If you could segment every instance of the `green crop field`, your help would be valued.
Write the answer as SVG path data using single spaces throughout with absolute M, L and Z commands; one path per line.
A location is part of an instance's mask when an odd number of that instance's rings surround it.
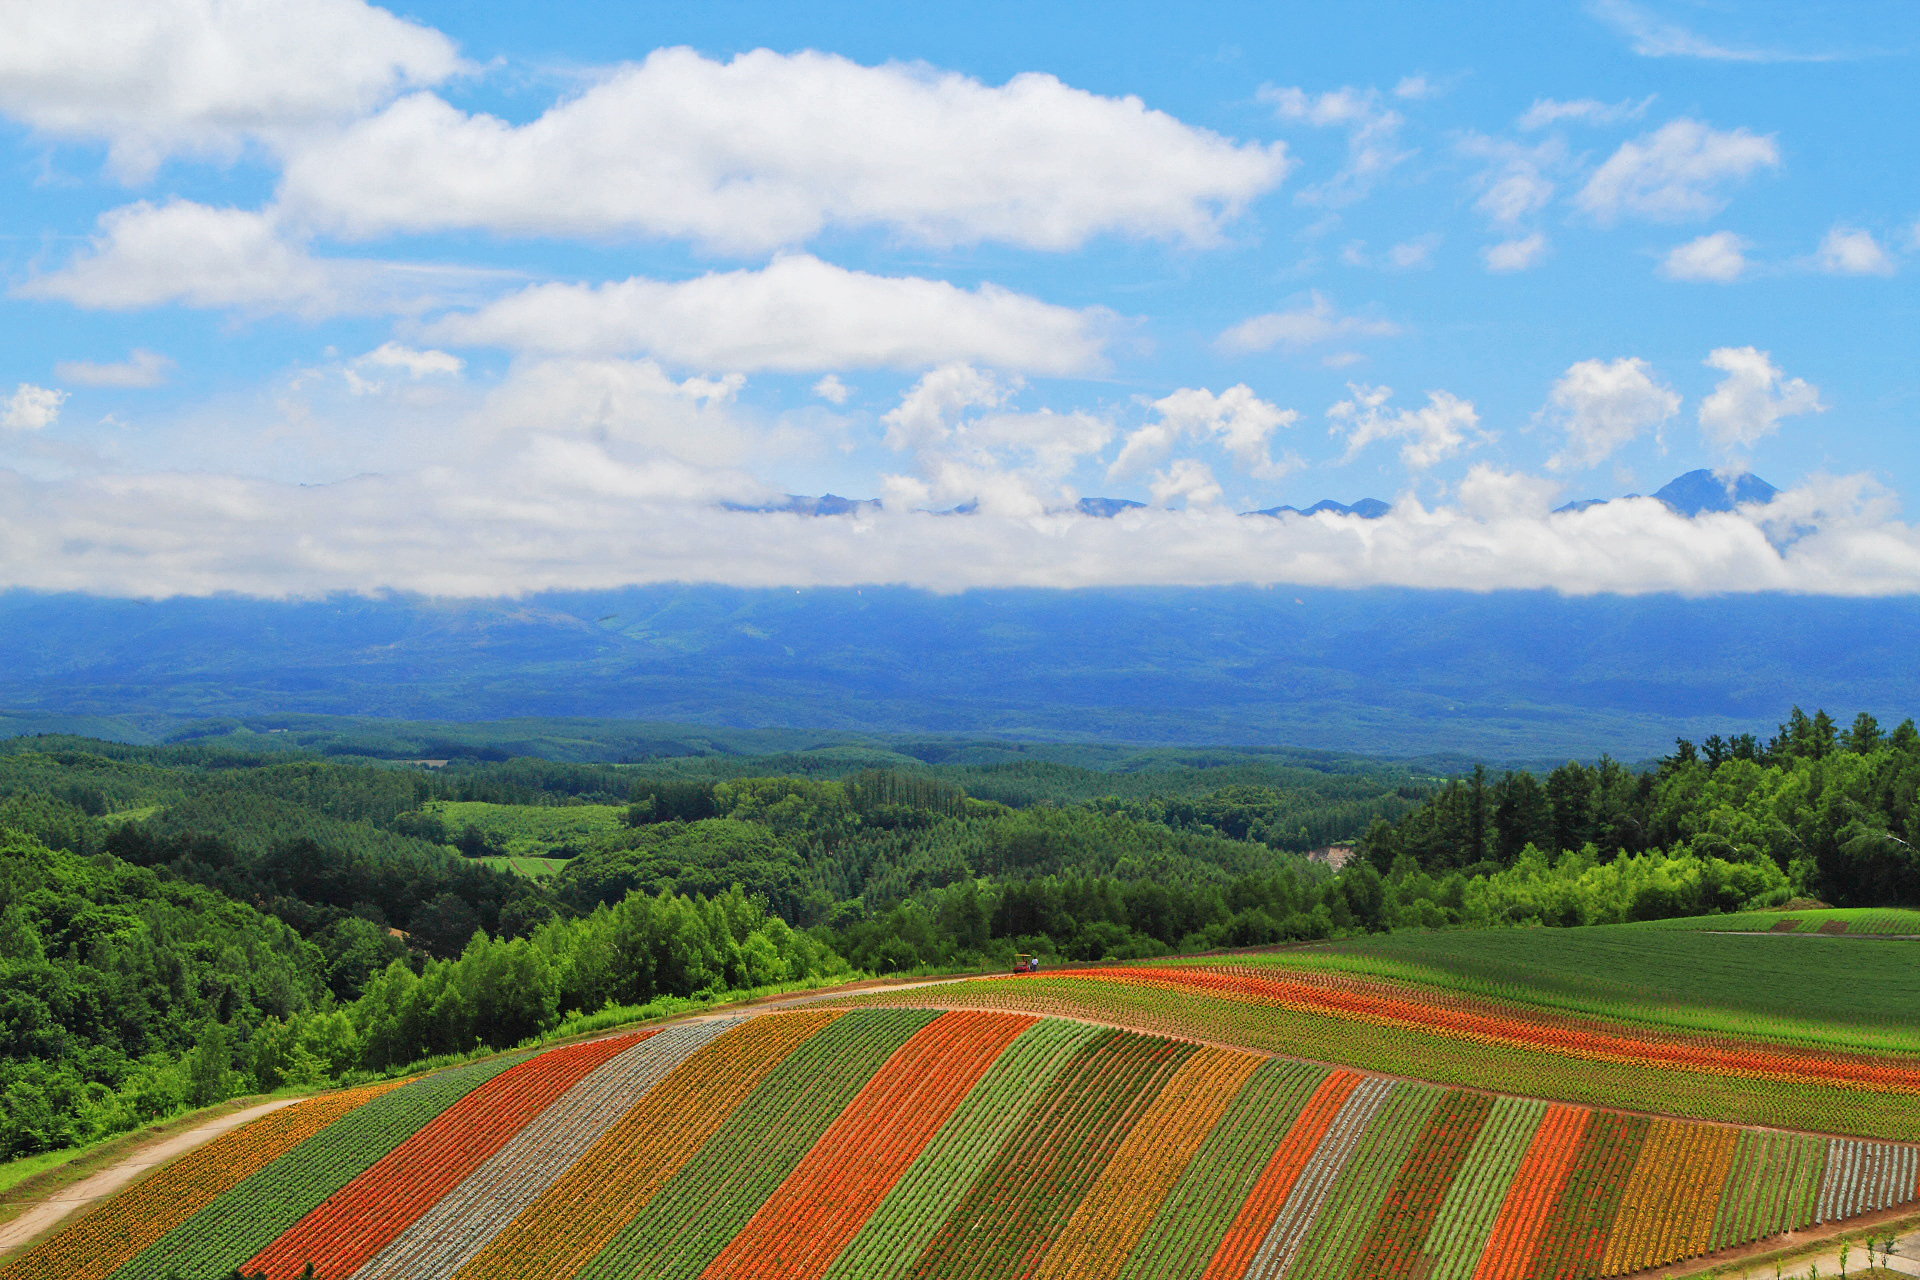
M 1665 931 L 1756 932 L 1804 934 L 1836 933 L 1848 936 L 1920 936 L 1920 910 L 1893 908 L 1832 908 L 1800 911 L 1752 911 L 1732 914 L 1684 917 L 1641 923 L 1631 926 L 1636 929 Z

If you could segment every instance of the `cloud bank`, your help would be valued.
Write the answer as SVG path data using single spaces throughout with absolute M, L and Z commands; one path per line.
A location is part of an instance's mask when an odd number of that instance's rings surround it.
M 1886 497 L 1861 478 L 1816 481 L 1761 508 L 1684 519 L 1652 499 L 1622 500 L 1576 512 L 1549 513 L 1540 481 L 1480 467 L 1470 474 L 1456 503 L 1429 508 L 1407 498 L 1377 521 L 1339 515 L 1246 517 L 1200 503 L 1183 510 L 1137 509 L 1107 520 L 1067 513 L 940 515 L 898 509 L 827 518 L 736 512 L 664 496 L 685 493 L 691 471 L 673 460 L 628 467 L 587 442 L 548 439 L 514 456 L 511 478 L 435 471 L 317 486 L 281 485 L 216 476 L 169 473 L 42 484 L 0 471 L 0 586 L 148 597 L 230 591 L 272 597 L 394 590 L 469 597 L 672 581 L 791 586 L 896 583 L 947 591 L 983 586 L 1073 587 L 1139 584 L 1391 585 L 1472 590 L 1547 588 L 1570 594 L 1759 591 L 1870 595 L 1920 591 L 1920 529 L 1886 519 Z
M 765 252 L 799 244 L 829 228 L 883 228 L 915 242 L 944 246 L 993 241 L 1058 252 L 1105 233 L 1206 245 L 1253 199 L 1279 185 L 1290 167 L 1284 145 L 1239 144 L 1146 107 L 1138 98 L 1108 98 L 1072 88 L 1050 75 L 1027 72 L 997 87 L 920 65 L 866 66 L 826 53 L 754 51 L 722 63 L 678 47 L 610 71 L 599 82 L 524 126 L 461 111 L 432 93 L 416 93 L 289 157 L 279 197 L 292 217 L 350 238 L 470 228 L 517 236 L 641 235 L 688 239 L 727 253 Z

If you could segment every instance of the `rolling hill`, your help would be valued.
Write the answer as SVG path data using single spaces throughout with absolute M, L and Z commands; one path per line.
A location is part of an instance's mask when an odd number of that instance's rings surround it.
M 310 1263 L 319 1280 L 448 1280 L 807 1277 L 829 1280 L 1025 1276 L 1101 1280 L 1435 1280 L 1614 1276 L 1755 1247 L 1785 1232 L 1882 1221 L 1920 1197 L 1919 1055 L 1805 1043 L 1807 1029 L 1740 1038 L 1499 1003 L 1427 968 L 1427 993 L 1345 971 L 1339 950 L 902 987 L 794 1007 L 715 1014 L 325 1094 L 286 1107 L 195 1150 L 0 1268 L 0 1280 L 145 1280 L 242 1274 L 292 1280 Z M 1367 1055 L 1408 1038 L 1429 1040 L 1425 1077 Z M 1568 1093 L 1584 1079 L 1615 1105 Z M 1463 1080 L 1429 1069 L 1448 1060 L 1473 1074 Z M 1828 1135 L 1778 1127 L 1820 1120 Z M 1872 965 L 1901 963 L 1883 942 Z

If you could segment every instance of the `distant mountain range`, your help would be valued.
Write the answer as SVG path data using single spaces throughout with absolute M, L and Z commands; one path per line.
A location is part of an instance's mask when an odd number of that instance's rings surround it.
M 1866 708 L 1889 724 L 1920 711 L 1920 598 L 1856 599 L 1764 595 L 1565 598 L 1552 592 L 1278 588 L 994 589 L 944 595 L 904 588 L 766 589 L 668 585 L 487 600 L 344 596 L 308 602 L 219 597 L 144 601 L 0 591 L 0 733 L 63 730 L 148 739 L 210 718 L 316 714 L 461 721 L 530 717 L 594 717 L 835 731 L 967 734 L 1019 739 L 1288 746 L 1409 755 L 1448 752 L 1498 761 L 1612 754 L 1635 761 L 1668 751 L 1674 736 L 1771 730 L 1794 703 L 1846 717 Z
M 1671 509 L 1688 518 L 1707 512 L 1728 512 L 1741 505 L 1769 503 L 1778 492 L 1774 486 L 1747 472 L 1724 476 L 1709 469 L 1698 469 L 1676 478 L 1652 495 Z M 724 503 L 727 510 L 764 513 L 779 512 L 813 516 L 835 516 L 882 508 L 879 499 L 850 499 L 829 493 L 821 496 L 785 495 L 781 502 L 757 505 Z M 1391 504 L 1375 498 L 1363 498 L 1349 505 L 1326 498 L 1306 508 L 1284 505 L 1240 513 L 1249 516 L 1279 517 L 1285 514 L 1315 515 L 1328 512 L 1377 520 L 1391 511 Z M 1092 518 L 1111 518 L 1125 511 L 1145 508 L 1145 503 L 1122 498 L 1090 497 L 1079 499 L 1072 509 Z M 1598 498 L 1573 501 L 1555 509 L 1556 513 L 1579 511 L 1610 502 Z M 948 515 L 971 515 L 978 507 L 972 501 L 937 513 Z

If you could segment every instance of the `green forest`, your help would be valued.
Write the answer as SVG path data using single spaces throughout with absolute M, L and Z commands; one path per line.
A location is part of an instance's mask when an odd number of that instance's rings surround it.
M 1401 763 L 1162 750 L 1073 762 L 969 753 L 932 762 L 847 744 L 761 756 L 701 754 L 614 764 L 458 757 L 436 767 L 221 741 L 156 748 L 52 736 L 0 740 L 0 1159 L 75 1145 L 225 1097 L 360 1078 L 535 1037 L 650 1004 L 869 973 L 994 967 L 1025 951 L 1057 963 L 1467 926 L 1553 926 L 1669 918 L 1777 906 L 1799 896 L 1851 907 L 1920 903 L 1919 733 L 1795 712 L 1773 740 L 1707 738 L 1641 770 L 1610 762 L 1444 778 Z M 1348 842 L 1358 849 L 1339 871 L 1308 853 Z

